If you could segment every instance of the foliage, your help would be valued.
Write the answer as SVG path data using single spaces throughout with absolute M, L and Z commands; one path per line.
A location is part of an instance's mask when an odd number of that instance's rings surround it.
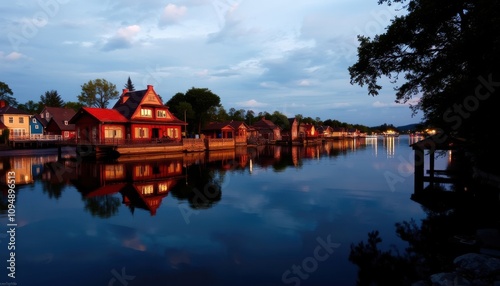
M 69 101 L 64 104 L 65 109 L 66 108 L 69 108 L 74 110 L 75 112 L 79 110 L 82 106 L 83 108 L 83 104 L 79 102 L 75 102 Z
M 370 95 L 376 96 L 382 88 L 378 79 L 388 77 L 395 86 L 396 102 L 408 102 L 412 99 L 421 98 L 412 108 L 414 112 L 422 111 L 427 124 L 437 126 L 445 132 L 466 138 L 479 155 L 487 159 L 491 157 L 491 152 L 497 150 L 493 143 L 495 134 L 489 130 L 489 123 L 499 121 L 497 109 L 500 99 L 498 92 L 500 77 L 500 2 L 495 0 L 468 0 L 446 1 L 424 0 L 379 0 L 379 4 L 401 3 L 408 12 L 404 15 L 395 17 L 384 33 L 376 35 L 373 39 L 359 35 L 358 61 L 349 68 L 351 83 L 366 86 Z
M 0 134 L 0 138 L 2 142 L 2 143 L 7 144 L 9 140 L 10 129 L 4 129 L 2 132 L 1 136 Z
M 13 92 L 7 84 L 3 82 L 0 82 L 0 100 L 4 100 L 9 104 L 7 105 L 13 106 L 17 105 L 17 103 L 16 99 L 12 96 L 13 94 Z
M 78 101 L 84 106 L 102 108 L 106 108 L 111 100 L 118 98 L 119 94 L 116 89 L 116 85 L 113 84 L 104 79 L 95 79 L 97 80 L 90 81 L 82 85 L 82 92 L 78 97 Z
M 43 106 L 38 103 L 36 103 L 32 100 L 28 100 L 25 104 L 18 104 L 17 108 L 20 110 L 26 111 L 27 113 L 32 114 L 37 114 L 41 112 Z
M 211 107 L 215 107 L 220 105 L 220 97 L 207 88 L 197 88 L 192 87 L 185 94 L 186 101 L 192 105 L 193 110 L 195 113 L 195 119 L 198 124 L 198 128 L 197 132 L 200 133 L 202 126 L 205 122 L 208 115 L 208 112 Z
M 124 88 L 129 90 L 130 91 L 135 91 L 135 89 L 134 85 L 131 80 L 130 77 L 131 76 L 129 76 L 126 84 L 125 84 Z
M 40 96 L 39 106 L 43 109 L 43 107 L 62 107 L 64 106 L 64 102 L 61 97 L 56 90 L 52 90 L 50 91 L 46 91 L 45 94 Z

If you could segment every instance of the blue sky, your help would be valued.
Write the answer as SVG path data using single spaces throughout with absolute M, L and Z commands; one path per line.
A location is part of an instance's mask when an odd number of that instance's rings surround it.
M 383 32 L 392 17 L 400 13 L 398 6 L 377 5 L 377 0 L 251 0 L 200 0 L 170 1 L 148 0 L 144 1 L 118 0 L 83 1 L 69 0 L 41 0 L 37 1 L 1 1 L 0 27 L 3 32 L 0 38 L 0 80 L 9 85 L 20 104 L 30 100 L 38 101 L 41 95 L 50 90 L 57 90 L 65 101 L 76 101 L 82 85 L 92 79 L 103 78 L 115 84 L 120 93 L 129 75 L 137 90 L 144 89 L 150 83 L 166 102 L 177 92 L 185 92 L 192 87 L 207 88 L 219 96 L 225 109 L 231 108 L 272 112 L 276 110 L 292 117 L 296 114 L 370 126 L 386 123 L 398 126 L 420 122 L 421 114 L 412 117 L 409 105 L 395 103 L 395 93 L 386 79 L 382 80 L 384 88 L 378 97 L 369 96 L 365 87 L 351 85 L 347 68 L 356 62 L 357 34 L 371 36 Z

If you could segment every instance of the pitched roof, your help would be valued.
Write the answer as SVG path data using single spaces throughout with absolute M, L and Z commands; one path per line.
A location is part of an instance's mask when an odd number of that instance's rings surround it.
M 228 126 L 234 130 L 239 128 L 241 125 L 245 125 L 243 126 L 248 129 L 248 125 L 245 122 L 241 121 L 226 121 L 224 122 L 212 122 L 207 125 L 203 130 L 220 130 L 225 127 L 229 127 Z
M 72 109 L 68 108 L 46 107 L 46 110 L 50 112 L 52 117 L 51 118 L 49 122 L 49 124 L 56 124 L 59 128 L 60 130 L 65 131 L 73 131 L 76 129 L 75 128 L 74 124 L 70 124 L 66 125 L 64 121 L 68 121 L 77 113 Z
M 275 125 L 272 121 L 268 120 L 263 117 L 263 118 L 252 125 L 255 129 L 273 129 L 280 128 L 279 126 Z
M 128 119 L 130 119 L 140 105 L 141 102 L 148 90 L 146 89 L 147 90 L 131 91 L 130 91 L 123 93 L 119 100 L 117 101 L 113 107 L 113 109 L 117 110 L 124 116 Z M 125 98 L 128 97 L 125 101 L 123 99 Z
M 28 115 L 28 113 L 27 112 L 16 108 L 8 105 L 5 106 L 0 108 L 0 114 L 7 114 L 24 115 Z
M 86 113 L 98 120 L 98 121 L 102 122 L 125 123 L 129 121 L 117 110 L 113 109 L 94 108 L 86 107 L 82 107 L 79 111 L 70 121 L 71 123 L 75 123 L 75 120 L 79 118 L 83 113 Z
M 48 122 L 46 119 L 41 117 L 41 115 L 37 114 L 32 117 L 36 118 L 45 128 L 47 126 Z

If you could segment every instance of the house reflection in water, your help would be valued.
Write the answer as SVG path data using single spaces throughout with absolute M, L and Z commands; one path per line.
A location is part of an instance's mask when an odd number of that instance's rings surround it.
M 76 171 L 78 179 L 72 181 L 73 185 L 81 192 L 83 197 L 88 203 L 86 208 L 90 210 L 93 214 L 106 217 L 112 215 L 117 209 L 119 205 L 113 195 L 119 193 L 122 197 L 121 203 L 129 207 L 132 213 L 137 208 L 143 209 L 149 211 L 152 216 L 154 216 L 163 199 L 176 184 L 181 180 L 185 180 L 183 173 L 183 158 L 158 161 L 123 162 L 107 163 L 85 162 L 77 166 Z

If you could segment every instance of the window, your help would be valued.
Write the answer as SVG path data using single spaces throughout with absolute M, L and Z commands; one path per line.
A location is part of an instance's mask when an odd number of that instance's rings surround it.
M 13 117 L 9 117 L 9 123 L 13 123 L 14 119 L 13 121 Z
M 166 118 L 166 111 L 164 110 L 157 110 L 157 117 L 160 118 Z
M 68 121 L 66 119 L 64 122 L 64 125 L 68 125 Z
M 64 131 L 64 137 L 67 138 L 69 137 L 69 132 L 68 131 Z
M 20 124 L 24 123 L 24 117 L 19 117 L 19 123 L 22 123 Z
M 32 123 L 37 123 L 37 121 L 34 117 L 32 120 Z
M 152 113 L 151 109 L 141 109 L 141 116 L 144 117 L 152 117 Z
M 48 121 L 50 116 L 49 112 L 46 112 L 46 116 L 45 116 L 47 121 Z
M 35 129 L 39 129 L 39 126 L 37 125 L 35 125 Z

